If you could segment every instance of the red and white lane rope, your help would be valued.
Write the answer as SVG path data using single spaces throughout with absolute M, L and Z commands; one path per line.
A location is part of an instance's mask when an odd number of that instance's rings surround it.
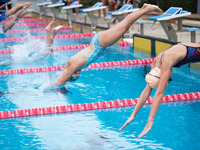
M 50 23 L 48 22 L 44 22 L 40 23 L 36 23 L 22 24 L 15 24 L 14 27 L 19 27 L 20 26 L 21 27 L 26 26 L 30 27 L 29 26 L 33 27 L 38 26 L 46 26 Z M 3 25 L 0 25 L 0 27 L 3 27 Z
M 154 60 L 154 58 L 149 58 L 151 59 L 145 59 L 131 60 L 119 61 L 107 62 L 93 63 L 88 66 L 85 70 L 95 68 L 102 68 L 109 67 L 122 66 L 133 65 L 148 64 L 153 62 Z M 0 75 L 5 75 L 16 74 L 27 73 L 42 72 L 55 71 L 59 71 L 63 70 L 64 66 L 54 66 L 49 67 L 41 67 L 35 68 L 19 69 L 5 70 L 1 70 L 0 73 Z
M 130 106 L 134 106 L 137 104 L 138 100 L 138 98 L 134 98 L 136 99 L 127 99 L 112 101 L 107 101 L 94 103 L 74 104 L 61 106 L 57 106 L 38 108 L 34 108 L 18 110 L 10 111 L 0 111 L 0 119 L 5 119 L 22 117 L 35 116 L 39 116 L 51 114 L 58 114 L 63 113 L 76 112 L 92 110 L 106 109 L 113 108 L 125 107 Z M 193 100 L 199 100 L 200 98 L 200 92 L 195 92 L 197 93 L 191 93 L 167 95 L 163 97 L 162 103 L 175 102 L 179 102 Z M 153 98 L 151 97 L 149 97 L 146 102 L 145 104 L 152 104 L 153 100 Z
M 63 38 L 90 38 L 94 36 L 94 33 L 78 33 L 76 34 L 65 34 L 57 35 L 54 37 L 58 39 Z M 16 41 L 27 40 L 27 37 L 13 37 L 11 38 L 0 38 L 0 41 L 5 42 Z M 34 37 L 30 37 L 33 39 L 46 39 L 46 36 L 32 36 Z
M 25 19 L 31 19 L 33 17 L 29 16 L 25 16 L 21 18 Z M 9 17 L 6 19 L 13 19 L 13 17 Z
M 23 22 L 27 23 L 32 22 L 41 22 L 43 20 L 39 19 L 21 19 L 17 22 Z M 9 22 L 9 20 L 5 20 L 0 23 L 5 23 Z
M 28 32 L 27 31 L 31 32 L 35 32 L 46 31 L 45 28 L 37 28 L 33 29 L 23 29 L 23 31 Z M 20 29 L 16 30 L 9 30 L 5 33 L 18 33 L 22 32 L 22 30 Z M 72 30 L 72 27 L 62 27 L 60 30 L 60 31 L 71 30 Z
M 56 46 L 58 47 L 54 48 L 54 51 L 65 51 L 63 50 L 68 51 L 76 51 L 80 49 L 88 47 L 90 44 L 84 44 L 80 45 L 75 45 L 61 46 Z M 8 50 L 10 49 L 6 50 L 0 50 L 0 54 L 8 54 L 13 53 L 13 50 Z

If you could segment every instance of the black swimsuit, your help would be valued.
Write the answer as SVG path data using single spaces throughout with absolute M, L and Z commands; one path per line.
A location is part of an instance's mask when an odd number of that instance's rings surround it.
M 200 47 L 194 47 L 188 46 L 181 44 L 182 45 L 186 47 L 187 51 L 187 53 L 184 59 L 179 62 L 175 65 L 172 67 L 180 67 L 188 63 L 200 62 Z
M 180 67 L 188 63 L 191 63 L 200 62 L 200 47 L 193 47 L 182 44 L 178 44 L 181 45 L 182 45 L 186 47 L 187 53 L 185 57 L 179 62 L 175 65 L 172 67 Z M 162 60 L 163 55 L 168 49 L 166 50 L 161 53 L 161 57 L 160 59 Z

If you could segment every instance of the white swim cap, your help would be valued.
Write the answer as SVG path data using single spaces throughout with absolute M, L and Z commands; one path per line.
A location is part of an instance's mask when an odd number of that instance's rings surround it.
M 150 71 L 146 76 L 145 79 L 148 85 L 152 88 L 157 89 L 158 85 L 160 79 L 161 71 L 158 67 L 156 67 Z

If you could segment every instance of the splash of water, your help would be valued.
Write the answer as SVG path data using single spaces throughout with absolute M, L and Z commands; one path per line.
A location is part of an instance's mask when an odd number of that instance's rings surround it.
M 13 50 L 13 53 L 11 55 L 12 58 L 8 60 L 1 62 L 0 65 L 7 65 L 19 63 L 28 62 L 32 61 L 49 56 L 50 52 L 49 51 L 50 48 L 54 48 L 52 47 L 54 46 L 50 47 L 49 48 L 45 40 L 37 39 L 33 39 L 29 30 L 23 30 L 27 28 L 29 28 L 24 25 L 21 33 L 22 34 L 24 35 L 22 36 L 27 38 L 27 40 L 25 41 L 19 42 L 19 43 L 8 47 Z
M 31 58 L 40 57 L 47 52 L 48 52 L 48 50 L 47 45 L 45 41 L 42 41 L 38 39 L 28 39 L 27 41 L 21 44 L 17 44 L 10 47 L 10 48 L 14 50 L 12 54 L 12 56 L 11 54 L 13 60 L 18 59 L 22 59 L 29 58 L 29 59 Z
M 22 31 L 23 36 L 27 38 L 27 40 L 22 42 L 22 43 L 17 44 L 10 47 L 10 48 L 14 50 L 13 55 L 12 53 L 12 57 L 14 60 L 19 59 L 30 58 L 39 57 L 45 53 L 48 52 L 47 45 L 45 41 L 38 39 L 32 39 L 32 38 L 31 34 L 29 30 L 22 30 L 25 29 L 29 28 L 24 24 L 23 29 L 20 31 Z

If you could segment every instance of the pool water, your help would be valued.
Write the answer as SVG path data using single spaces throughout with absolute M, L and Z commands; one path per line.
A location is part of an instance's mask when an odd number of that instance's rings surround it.
M 137 137 L 145 126 L 152 105 L 146 105 L 142 108 L 133 122 L 121 131 L 119 129 L 129 117 L 135 107 L 116 108 L 51 115 L 0 120 L 0 149 L 64 149 L 75 150 L 79 149 L 84 150 L 93 149 L 97 150 L 106 149 L 106 150 L 119 149 L 177 149 L 185 150 L 190 149 L 200 149 L 200 132 L 199 128 L 200 120 L 200 105 L 199 100 L 162 104 L 157 114 L 151 131 L 142 138 L 138 139 Z M 58 106 L 83 103 L 100 102 L 121 99 L 138 98 L 146 84 L 144 78 L 146 73 L 150 70 L 150 66 L 140 66 L 129 66 L 110 68 L 101 68 L 93 70 L 83 70 L 78 81 L 66 84 L 66 88 L 62 90 L 52 90 L 44 92 L 34 88 L 37 85 L 43 85 L 54 82 L 61 72 L 59 71 L 35 73 L 10 75 L 0 77 L 1 86 L 0 91 L 4 92 L 0 98 L 1 111 Z M 200 72 L 189 68 L 186 66 L 173 70 L 173 80 L 166 89 L 165 95 L 169 95 L 182 93 L 199 92 L 200 78 Z M 27 62 L 26 59 L 20 63 L 7 66 L 1 66 L 0 70 L 54 66 L 64 65 L 70 57 L 78 51 L 56 51 L 52 56 L 46 59 L 40 59 L 33 61 Z M 149 55 L 132 50 L 132 47 L 121 48 L 117 45 L 113 45 L 95 62 L 103 62 L 149 58 Z M 91 39 L 85 38 L 83 39 L 55 39 L 54 45 L 58 46 L 80 44 L 88 44 Z M 1 45 L 1 49 L 6 49 L 14 44 L 19 44 L 19 42 L 12 42 Z M 156 90 L 154 90 L 151 96 L 153 96 Z M 39 42 L 45 42 L 44 39 Z M 7 60 L 5 58 L 0 61 Z

